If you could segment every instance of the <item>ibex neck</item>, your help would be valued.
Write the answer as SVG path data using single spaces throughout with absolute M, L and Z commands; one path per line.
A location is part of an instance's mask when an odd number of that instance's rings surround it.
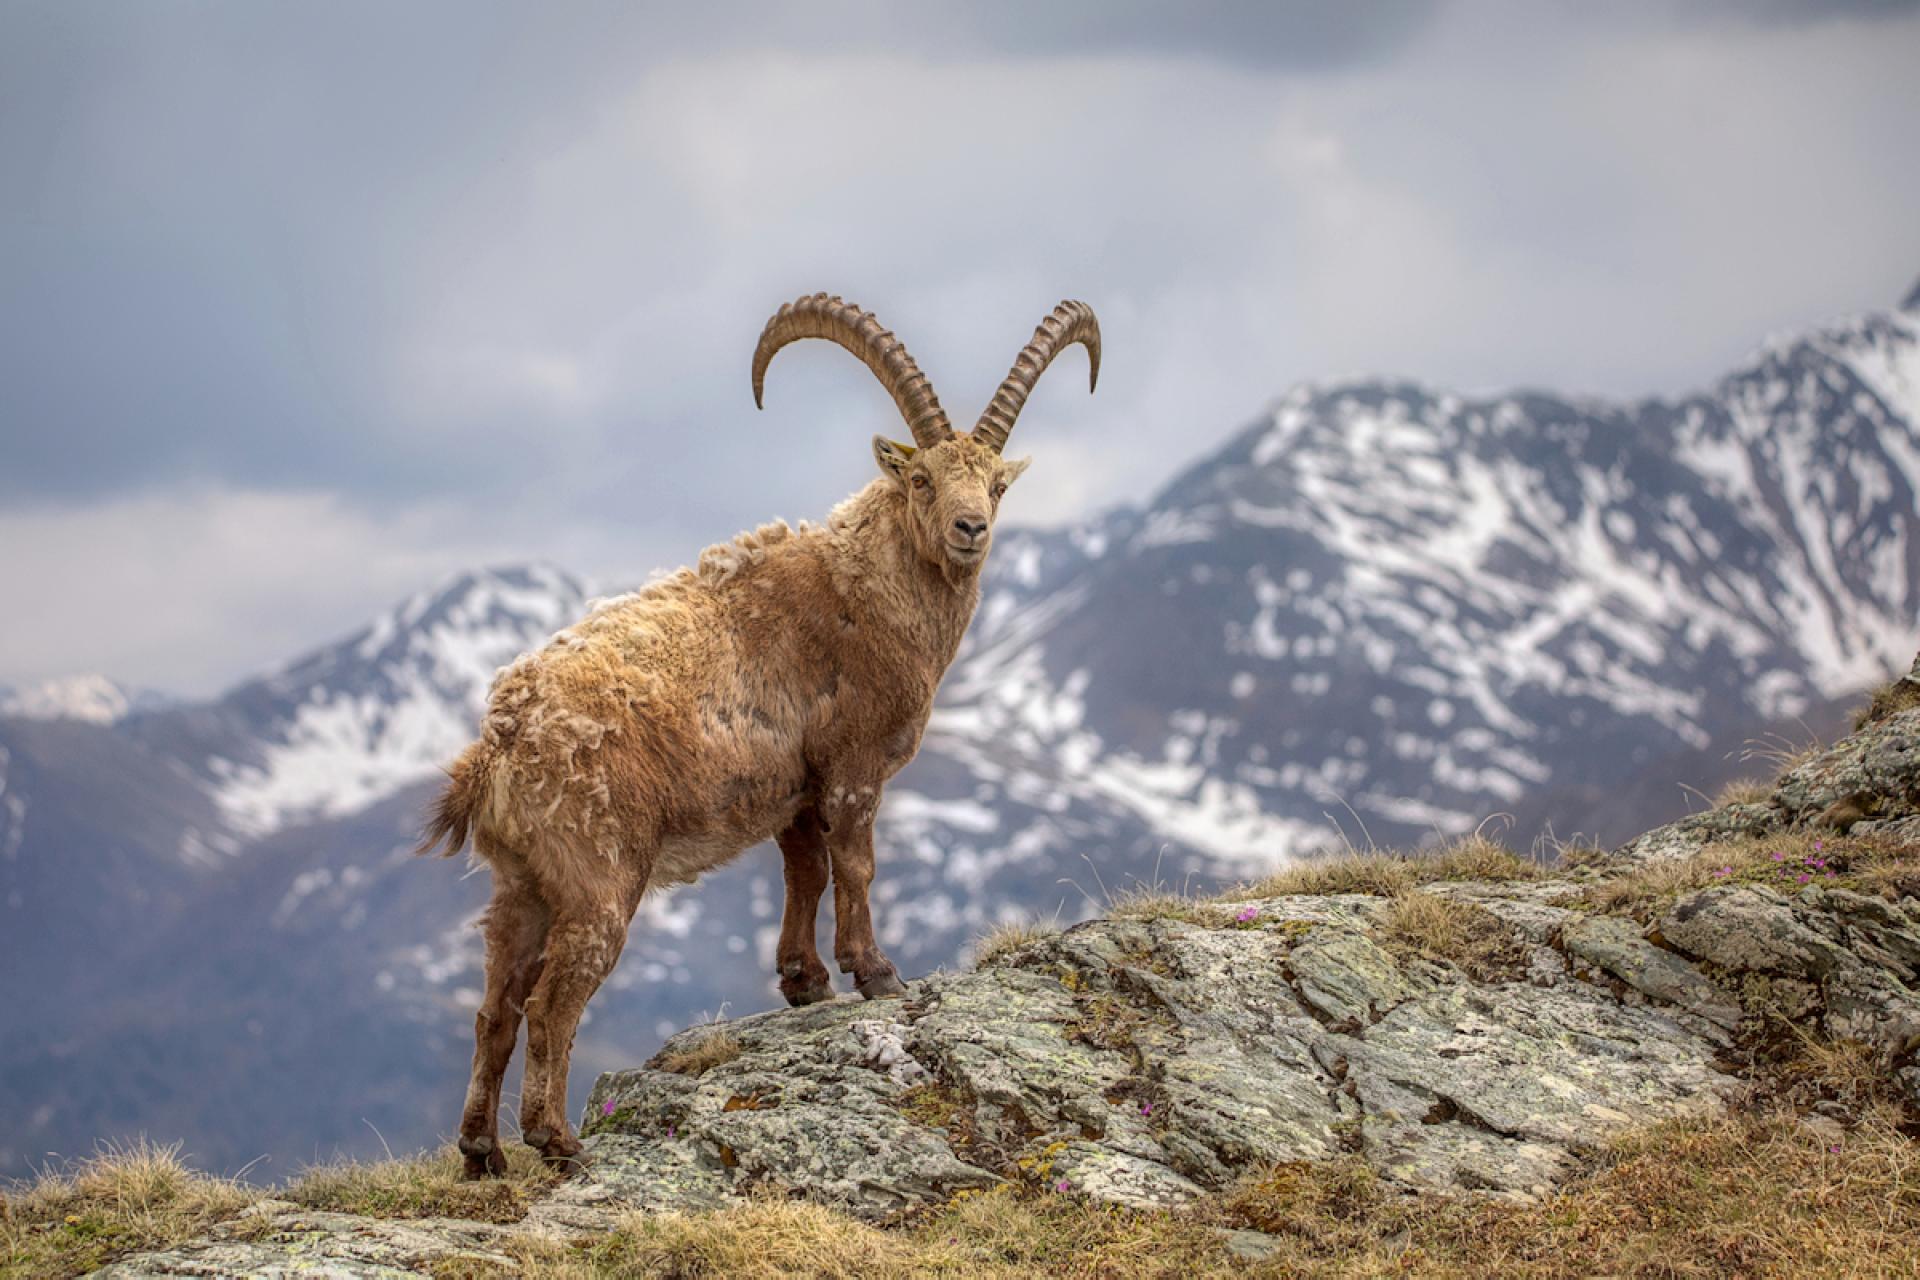
M 929 562 L 914 552 L 904 495 L 885 480 L 878 480 L 834 509 L 828 524 L 845 554 L 843 591 L 870 607 L 885 626 L 935 666 L 935 680 L 953 659 L 979 601 L 979 567 Z

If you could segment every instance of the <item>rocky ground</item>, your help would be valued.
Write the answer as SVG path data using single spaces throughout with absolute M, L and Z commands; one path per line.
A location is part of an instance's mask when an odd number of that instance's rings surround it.
M 1307 866 L 1217 901 L 1141 897 L 1118 903 L 1113 916 L 1060 933 L 995 939 L 976 971 L 924 977 L 900 1001 L 817 1005 L 683 1031 L 648 1067 L 601 1077 L 581 1123 L 594 1162 L 586 1173 L 540 1194 L 520 1221 L 390 1220 L 265 1201 L 198 1241 L 121 1260 L 106 1275 L 378 1275 L 515 1267 L 514 1240 L 603 1234 L 633 1211 L 701 1210 L 782 1192 L 880 1223 L 1007 1184 L 1125 1206 L 1171 1208 L 1198 1201 L 1275 1164 L 1361 1158 L 1384 1182 L 1412 1191 L 1527 1201 L 1548 1195 L 1621 1131 L 1738 1104 L 1764 1086 L 1766 1061 L 1791 1042 L 1853 1045 L 1909 1105 L 1920 1098 L 1920 660 L 1852 737 L 1788 764 L 1775 782 L 1611 851 L 1576 851 L 1548 870 L 1474 842 L 1430 859 L 1353 858 Z M 1844 1105 L 1810 1104 L 1804 1123 L 1843 1128 Z M 1257 1256 L 1260 1239 L 1243 1231 L 1228 1243 Z

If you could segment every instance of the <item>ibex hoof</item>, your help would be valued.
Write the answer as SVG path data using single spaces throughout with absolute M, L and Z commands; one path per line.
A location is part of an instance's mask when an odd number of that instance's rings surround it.
M 783 995 L 790 1006 L 798 1007 L 835 1000 L 836 992 L 830 983 L 820 983 L 793 991 L 783 991 Z
M 507 1162 L 504 1153 L 492 1137 L 487 1135 L 476 1135 L 470 1137 L 464 1136 L 459 1139 L 458 1146 L 464 1158 L 463 1178 L 468 1181 L 475 1181 L 487 1178 L 504 1176 L 507 1170 Z
M 906 994 L 906 987 L 895 973 L 883 973 L 857 985 L 857 989 L 862 997 L 868 1000 L 899 997 Z
M 539 1150 L 542 1159 L 547 1166 L 566 1177 L 583 1170 L 589 1161 L 583 1152 L 583 1143 L 564 1130 L 537 1127 L 523 1132 L 523 1141 Z
M 544 1153 L 542 1158 L 547 1167 L 564 1178 L 570 1178 L 585 1171 L 591 1165 L 591 1158 L 582 1150 L 576 1150 L 570 1153 Z

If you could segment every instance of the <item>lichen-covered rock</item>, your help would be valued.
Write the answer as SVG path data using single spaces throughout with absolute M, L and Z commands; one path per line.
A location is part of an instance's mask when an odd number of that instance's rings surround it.
M 885 1025 L 928 1084 L 908 1084 L 881 1068 L 855 1028 L 872 1008 L 848 1004 L 764 1015 L 731 1024 L 743 1052 L 693 1081 L 645 1070 L 604 1076 L 589 1102 L 590 1149 L 614 1132 L 647 1142 L 643 1165 L 703 1170 L 702 1204 L 716 1180 L 732 1195 L 766 1183 L 875 1218 L 1003 1179 L 1025 1179 L 1134 1207 L 1177 1205 L 1273 1162 L 1328 1159 L 1356 1149 L 1389 1178 L 1416 1187 L 1537 1195 L 1614 1128 L 1712 1106 L 1735 1083 L 1713 1065 L 1724 1039 L 1653 1008 L 1625 1005 L 1604 985 L 1476 985 L 1445 965 L 1400 963 L 1372 937 L 1382 901 L 1346 896 L 1266 900 L 1245 922 L 1240 911 L 1208 913 L 1207 920 L 1097 921 L 1023 948 L 993 968 L 917 982 Z M 1576 914 L 1547 900 L 1574 887 L 1486 889 L 1539 938 Z M 1719 1011 L 1713 1000 L 1683 979 L 1677 959 L 1651 987 Z M 644 1182 L 640 1204 L 658 1205 L 659 1183 Z
M 1845 890 L 1810 885 L 1792 897 L 1762 885 L 1725 885 L 1685 894 L 1657 922 L 1661 939 L 1732 979 L 1747 975 L 1781 987 L 1787 1006 L 1774 1011 L 1798 1020 L 1811 1020 L 1832 1039 L 1859 1041 L 1877 1050 L 1913 1101 L 1920 1105 L 1920 1073 L 1914 1070 L 1915 1051 L 1920 1048 L 1920 993 L 1913 988 L 1920 959 L 1920 904 L 1909 898 L 1894 902 Z
M 273 1202 L 215 1229 L 207 1238 L 168 1250 L 139 1255 L 93 1273 L 114 1280 L 146 1280 L 159 1277 L 256 1277 L 268 1280 L 320 1277 L 386 1278 L 419 1276 L 432 1268 L 443 1274 L 510 1274 L 516 1269 L 512 1257 L 499 1247 L 513 1228 L 449 1219 L 387 1220 L 305 1210 Z
M 1920 708 L 1897 713 L 1868 724 L 1830 748 L 1793 767 L 1781 777 L 1774 795 L 1775 803 L 1793 818 L 1866 832 L 1878 824 L 1897 821 L 1920 813 Z
M 1690 858 L 1715 841 L 1765 834 L 1780 827 L 1784 819 L 1783 810 L 1769 804 L 1734 804 L 1690 815 L 1678 821 L 1649 831 L 1607 854 L 1604 861 L 1612 867 L 1644 865 Z
M 1561 944 L 1569 955 L 1606 972 L 1636 991 L 1703 1019 L 1729 1033 L 1738 1027 L 1743 1014 L 1736 999 L 1710 981 L 1693 963 L 1648 941 L 1642 928 L 1630 920 L 1607 916 L 1584 916 L 1567 925 L 1561 932 Z
M 1920 710 L 1891 711 L 1786 774 L 1765 803 L 1727 806 L 1648 833 L 1568 878 L 1446 882 L 1411 890 L 1473 905 L 1509 932 L 1525 963 L 1500 968 L 1516 981 L 1476 981 L 1439 946 L 1383 933 L 1420 917 L 1367 894 L 1295 895 L 1174 909 L 1170 918 L 1094 921 L 1020 947 L 978 971 L 916 981 L 898 1003 L 839 1002 L 757 1015 L 726 1024 L 737 1055 L 664 1053 L 659 1062 L 709 1062 L 697 1075 L 649 1069 L 609 1073 L 594 1085 L 582 1128 L 592 1165 L 536 1202 L 524 1223 L 386 1222 L 269 1204 L 189 1245 L 127 1259 L 112 1276 L 468 1273 L 513 1269 L 504 1242 L 516 1232 L 576 1239 L 607 1231 L 629 1212 L 708 1209 L 767 1192 L 804 1196 L 874 1221 L 1008 1182 L 1130 1207 L 1177 1207 L 1273 1164 L 1357 1155 L 1388 1181 L 1409 1189 L 1542 1196 L 1620 1128 L 1719 1106 L 1741 1083 L 1726 1072 L 1757 1030 L 1787 1023 L 1871 1046 L 1910 1099 L 1920 1105 L 1920 900 L 1810 883 L 1800 890 L 1730 881 L 1678 895 L 1651 926 L 1594 911 L 1593 880 L 1692 856 L 1710 842 L 1816 822 L 1920 840 Z M 1251 1259 L 1272 1247 L 1259 1233 L 1235 1232 L 1227 1245 Z

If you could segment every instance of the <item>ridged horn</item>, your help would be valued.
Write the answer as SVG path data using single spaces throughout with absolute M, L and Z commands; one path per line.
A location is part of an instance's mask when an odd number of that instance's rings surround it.
M 1089 392 L 1096 387 L 1101 355 L 1100 327 L 1093 311 L 1085 302 L 1063 301 L 1038 326 L 1032 339 L 1023 349 L 973 429 L 972 436 L 989 444 L 997 454 L 1002 451 L 1012 428 L 1036 382 L 1058 353 L 1077 342 L 1086 347 L 1090 363 Z
M 783 305 L 768 322 L 755 348 L 752 365 L 752 385 L 756 407 L 763 407 L 765 373 L 774 355 L 788 343 L 807 338 L 822 338 L 839 344 L 866 364 L 893 398 L 918 447 L 931 447 L 952 436 L 953 430 L 927 378 L 923 375 L 903 344 L 881 325 L 874 315 L 853 304 L 822 292 Z

